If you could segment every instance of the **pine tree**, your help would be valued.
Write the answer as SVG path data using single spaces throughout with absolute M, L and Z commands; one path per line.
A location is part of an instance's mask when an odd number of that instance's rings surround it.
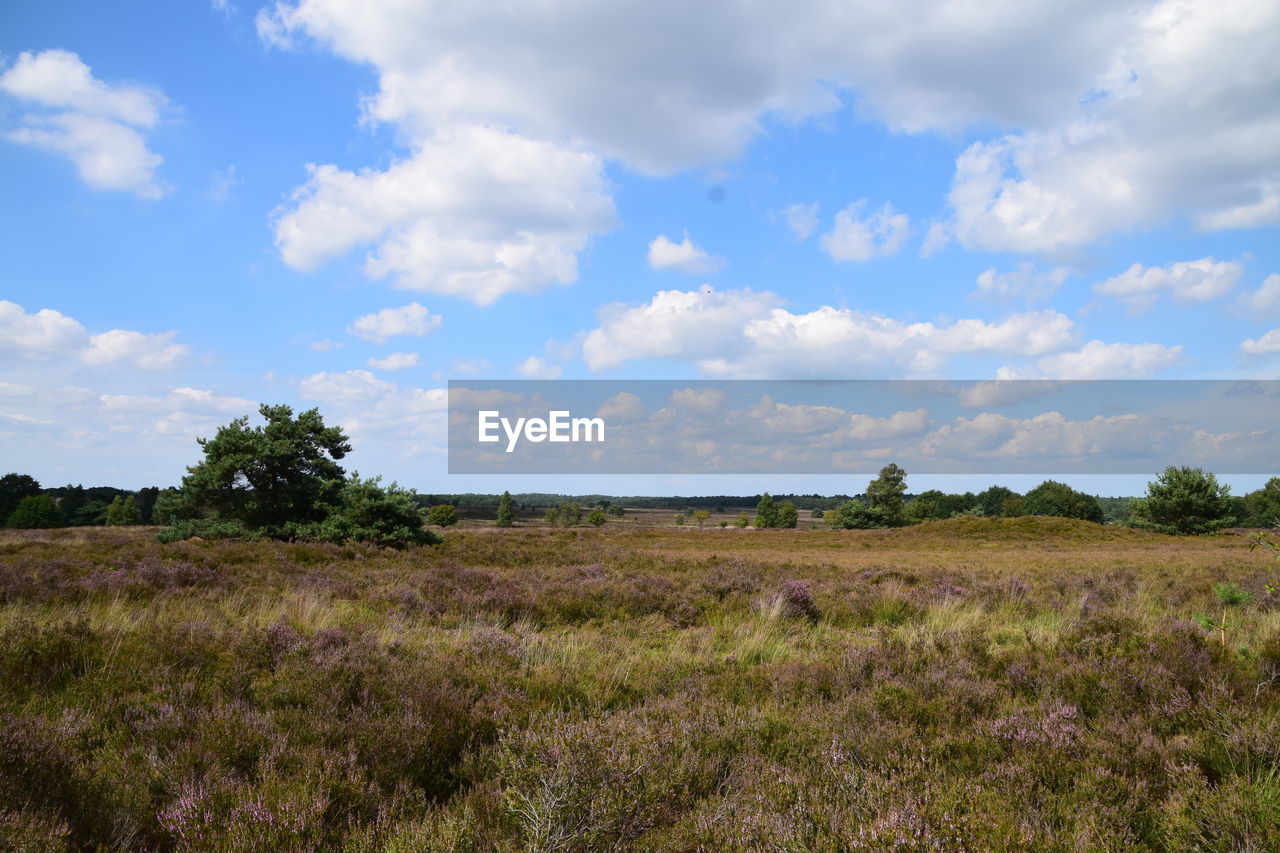
M 513 501 L 509 491 L 504 491 L 500 499 L 498 506 L 496 523 L 498 527 L 509 527 L 513 526 L 514 520 Z

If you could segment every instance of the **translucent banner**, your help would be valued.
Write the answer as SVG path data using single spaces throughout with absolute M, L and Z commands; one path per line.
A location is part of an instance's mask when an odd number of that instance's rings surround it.
M 892 460 L 913 474 L 1153 474 L 1170 465 L 1200 466 L 1218 474 L 1275 474 L 1280 472 L 1280 380 L 960 381 L 906 380 L 779 381 L 573 380 L 462 380 L 449 382 L 449 473 L 454 474 L 698 474 L 873 474 Z

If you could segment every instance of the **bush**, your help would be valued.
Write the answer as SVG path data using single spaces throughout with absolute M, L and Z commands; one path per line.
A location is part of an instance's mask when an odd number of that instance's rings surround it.
M 1234 520 L 1229 501 L 1229 485 L 1219 484 L 1214 475 L 1199 468 L 1170 466 L 1153 481 L 1149 483 L 1147 496 L 1132 503 L 1130 519 L 1134 526 L 1163 533 L 1185 535 L 1210 533 L 1232 524 Z
M 587 522 L 598 528 L 608 522 L 608 516 L 602 511 L 598 509 L 589 513 L 587 517 Z
M 1075 518 L 1100 523 L 1104 521 L 1103 510 L 1095 497 L 1077 491 L 1063 483 L 1050 480 L 1042 483 L 1024 496 L 1022 509 L 1025 514 Z
M 62 515 L 51 497 L 47 495 L 42 494 L 22 498 L 8 518 L 7 526 L 11 528 L 32 529 L 54 528 L 63 526 L 64 522 Z
M 427 513 L 427 522 L 434 525 L 441 526 L 452 526 L 458 522 L 458 516 L 456 510 L 452 505 L 445 504 L 430 507 Z

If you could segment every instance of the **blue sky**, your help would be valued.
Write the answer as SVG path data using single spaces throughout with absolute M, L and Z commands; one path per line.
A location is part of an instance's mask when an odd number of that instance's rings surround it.
M 860 491 L 845 478 L 448 477 L 443 389 L 450 378 L 1275 378 L 1280 356 L 1280 68 L 1273 59 L 1280 9 L 1274 2 L 742 3 L 401 4 L 390 0 L 294 0 L 278 3 L 8 3 L 0 9 L 0 226 L 0 468 L 31 473 L 44 483 L 174 484 L 199 454 L 194 439 L 265 401 L 316 407 L 353 436 L 352 466 L 428 492 L 557 489 L 598 492 Z M 1138 493 L 1146 478 L 1079 479 L 1082 488 Z M 916 477 L 911 488 L 984 485 Z

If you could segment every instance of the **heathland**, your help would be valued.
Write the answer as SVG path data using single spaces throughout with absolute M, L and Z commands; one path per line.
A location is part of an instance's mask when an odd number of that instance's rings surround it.
M 1280 601 L 1273 589 L 1280 566 L 1241 535 L 1172 537 L 1066 518 L 956 518 L 889 530 L 663 528 L 610 524 L 600 529 L 463 526 L 432 547 L 155 540 L 153 527 L 0 532 L 0 848 L 19 850 L 715 850 L 1280 850 Z

